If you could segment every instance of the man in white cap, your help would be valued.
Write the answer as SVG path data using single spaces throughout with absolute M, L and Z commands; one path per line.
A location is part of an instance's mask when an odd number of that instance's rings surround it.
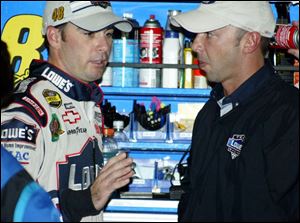
M 299 221 L 299 91 L 294 87 L 286 83 L 274 72 L 273 68 L 264 57 L 268 49 L 268 39 L 274 34 L 275 23 L 270 4 L 264 1 L 202 1 L 199 7 L 195 10 L 175 16 L 171 21 L 173 25 L 181 27 L 196 35 L 191 48 L 197 53 L 200 68 L 206 72 L 208 80 L 216 83 L 207 102 L 196 118 L 193 131 L 192 144 L 186 172 L 182 185 L 184 192 L 179 203 L 178 209 L 179 221 Z
M 48 62 L 33 60 L 29 69 L 29 77 L 17 86 L 12 104 L 1 112 L 1 142 L 24 166 L 36 181 L 46 189 L 56 206 L 60 209 L 64 221 L 101 221 L 101 211 L 115 190 L 128 184 L 133 175 L 131 158 L 127 158 L 124 152 L 111 159 L 103 166 L 101 131 L 103 125 L 100 107 L 103 95 L 96 82 L 101 78 L 107 64 L 112 44 L 113 29 L 117 28 L 122 31 L 127 32 L 131 30 L 131 24 L 113 14 L 110 2 L 106 1 L 48 1 L 46 5 L 43 17 L 43 25 L 42 34 L 44 35 L 49 52 Z

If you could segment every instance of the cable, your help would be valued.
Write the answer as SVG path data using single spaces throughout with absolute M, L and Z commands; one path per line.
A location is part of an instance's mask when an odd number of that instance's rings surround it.
M 175 175 L 174 177 L 176 169 L 180 168 L 178 167 L 183 165 L 182 164 L 182 163 L 186 156 L 190 151 L 191 147 L 191 143 L 188 148 L 187 148 L 179 161 L 175 166 L 172 173 L 170 181 L 171 186 L 175 186 L 173 184 L 173 179 L 175 179 Z M 180 172 L 179 174 L 181 175 Z

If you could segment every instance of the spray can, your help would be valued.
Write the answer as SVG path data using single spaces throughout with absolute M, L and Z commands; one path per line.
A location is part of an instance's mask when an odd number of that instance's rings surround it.
M 162 64 L 162 49 L 163 29 L 160 24 L 158 20 L 155 19 L 155 15 L 150 15 L 150 18 L 146 21 L 144 25 L 140 30 L 140 63 L 155 64 Z M 160 87 L 160 69 L 142 68 L 139 74 L 139 87 Z
M 299 31 L 297 26 L 285 25 L 277 25 L 275 34 L 271 40 L 271 47 L 275 48 L 288 49 L 299 49 Z
M 139 26 L 137 21 L 133 19 L 131 13 L 123 13 L 123 19 L 131 22 L 133 26 L 132 31 L 128 33 L 122 32 L 118 30 L 115 30 L 115 37 L 113 41 L 113 62 L 132 63 L 138 63 L 138 32 Z M 134 68 L 126 67 L 115 67 L 112 69 L 113 77 L 113 87 L 138 87 L 138 70 Z

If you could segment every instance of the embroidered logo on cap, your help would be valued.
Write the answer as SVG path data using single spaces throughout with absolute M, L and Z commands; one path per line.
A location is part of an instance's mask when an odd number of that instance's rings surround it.
M 63 19 L 64 17 L 65 12 L 63 11 L 65 11 L 63 6 L 62 6 L 58 8 L 54 8 L 52 13 L 52 17 L 51 17 L 54 22 L 58 21 Z
M 244 143 L 245 143 L 245 139 L 246 139 L 245 135 L 241 135 L 235 134 L 230 138 L 228 139 L 227 144 L 227 151 L 231 153 L 231 158 L 234 159 L 239 156 Z
M 111 7 L 111 3 L 108 1 L 72 1 L 71 3 L 70 1 L 70 6 L 72 13 L 78 12 L 85 9 L 92 7 L 99 6 L 104 9 L 108 8 L 106 7 Z
M 90 1 L 92 5 L 93 4 L 95 6 L 99 6 L 105 9 L 110 6 L 111 6 L 111 3 L 108 1 Z

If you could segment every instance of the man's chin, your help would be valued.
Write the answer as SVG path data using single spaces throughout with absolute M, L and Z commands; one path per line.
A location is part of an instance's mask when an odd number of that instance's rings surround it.
M 91 73 L 87 76 L 89 80 L 89 82 L 93 82 L 96 81 L 96 82 L 100 80 L 102 78 L 103 74 L 103 72 L 99 72 L 95 73 Z

